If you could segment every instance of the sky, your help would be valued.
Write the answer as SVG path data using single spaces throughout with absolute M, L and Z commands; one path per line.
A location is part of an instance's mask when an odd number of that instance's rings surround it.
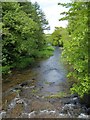
M 67 26 L 68 22 L 66 21 L 59 21 L 59 20 L 62 16 L 59 14 L 65 11 L 67 11 L 67 9 L 57 4 L 60 3 L 66 3 L 72 1 L 70 0 L 30 0 L 32 3 L 37 2 L 39 2 L 37 3 L 41 6 L 40 7 L 45 14 L 46 15 L 46 19 L 48 20 L 50 28 L 50 30 L 44 32 L 47 33 L 52 33 L 54 31 L 55 27 L 64 27 L 65 28 Z

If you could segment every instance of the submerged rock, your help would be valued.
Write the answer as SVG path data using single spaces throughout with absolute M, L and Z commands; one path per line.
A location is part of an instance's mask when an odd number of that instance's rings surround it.
M 23 104 L 25 102 L 21 99 L 15 102 L 18 104 Z

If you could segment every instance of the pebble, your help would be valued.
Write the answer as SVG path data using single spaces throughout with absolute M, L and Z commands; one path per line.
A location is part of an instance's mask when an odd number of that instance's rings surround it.
M 30 118 L 35 116 L 35 111 L 34 111 L 30 113 L 28 115 L 29 119 Z
M 44 111 L 40 111 L 40 113 L 48 113 L 48 110 L 42 110 Z
M 50 113 L 48 114 L 55 114 L 57 112 L 53 110 L 52 110 L 48 112 Z
M 16 101 L 16 103 L 21 104 L 25 103 L 24 102 L 21 98 L 20 100 Z
M 31 89 L 35 87 L 36 86 L 32 86 L 30 87 Z

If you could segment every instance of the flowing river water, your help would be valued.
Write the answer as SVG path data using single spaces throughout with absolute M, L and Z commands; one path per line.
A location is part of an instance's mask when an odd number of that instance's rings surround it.
M 67 97 L 68 91 L 68 86 L 66 76 L 67 72 L 63 64 L 60 60 L 61 60 L 61 55 L 62 49 L 58 47 L 55 47 L 55 50 L 53 56 L 45 60 L 43 60 L 35 64 L 37 65 L 32 68 L 32 69 L 26 71 L 26 73 L 22 72 L 23 73 L 17 73 L 9 78 L 15 81 L 15 85 L 10 85 L 8 82 L 9 89 L 7 86 L 5 87 L 6 82 L 4 85 L 4 89 L 7 91 L 4 90 L 3 95 L 3 108 L 1 112 L 1 115 L 5 118 L 56 118 L 75 117 L 80 117 L 80 115 L 88 118 L 88 116 L 86 116 L 82 113 L 81 115 L 81 107 L 78 103 L 78 108 L 77 106 L 72 103 L 67 104 L 66 101 L 70 101 L 72 98 L 72 102 L 73 101 L 77 100 L 77 97 L 75 95 L 73 98 L 69 97 Z M 72 114 L 72 109 L 74 109 L 75 105 L 76 107 L 76 108 Z M 17 81 L 21 81 L 20 83 Z M 76 115 L 73 114 L 76 113 Z M 32 72 L 32 76 L 31 74 Z

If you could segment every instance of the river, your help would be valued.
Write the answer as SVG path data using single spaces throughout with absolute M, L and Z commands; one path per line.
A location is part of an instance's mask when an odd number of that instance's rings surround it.
M 37 63 L 36 64 L 32 69 L 25 71 L 27 72 L 16 73 L 12 76 L 8 78 L 16 83 L 15 84 L 14 86 L 13 83 L 10 87 L 10 83 L 8 83 L 9 89 L 7 86 L 6 88 L 4 87 L 4 89 L 8 89 L 7 90 L 3 92 L 3 109 L 1 113 L 2 116 L 6 118 L 63 118 L 70 117 L 74 116 L 74 112 L 73 115 L 70 113 L 69 113 L 71 109 L 74 105 L 72 104 L 63 103 L 62 101 L 67 101 L 72 99 L 76 101 L 77 97 L 73 98 L 69 98 L 67 97 L 68 93 L 68 86 L 66 77 L 67 73 L 66 69 L 61 60 L 61 58 L 62 48 L 56 47 L 55 46 L 54 55 L 49 58 L 41 61 Z M 77 118 L 79 116 L 79 110 L 77 106 L 77 112 L 73 111 L 78 114 L 76 114 Z M 17 81 L 21 81 L 20 83 Z M 5 87 L 5 84 L 7 84 L 6 82 L 4 85 Z M 32 72 L 32 76 L 31 74 Z M 66 109 L 67 107 L 67 111 Z
M 45 95 L 53 94 L 58 92 L 62 92 L 63 91 L 62 84 L 66 82 L 66 73 L 67 73 L 65 69 L 63 64 L 61 63 L 63 62 L 60 62 L 61 51 L 62 51 L 59 47 L 55 47 L 55 50 L 53 56 L 52 56 L 48 59 L 40 62 L 38 66 L 40 66 L 35 68 L 34 67 L 34 71 L 37 71 L 38 74 L 36 80 L 37 78 L 37 86 L 43 88 L 39 91 L 43 94 L 42 95 L 46 96 Z

